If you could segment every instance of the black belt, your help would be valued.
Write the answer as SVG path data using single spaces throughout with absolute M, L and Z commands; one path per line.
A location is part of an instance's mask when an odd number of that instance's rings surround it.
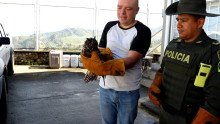
M 184 105 L 181 110 L 178 110 L 171 106 L 167 104 L 164 104 L 163 102 L 162 106 L 165 111 L 171 114 L 178 115 L 186 117 L 187 121 L 190 122 L 192 121 L 197 113 L 200 106 L 196 106 L 191 104 Z
M 186 114 L 182 111 L 178 110 L 167 104 L 163 103 L 162 106 L 165 111 L 171 114 L 185 115 L 183 114 Z
M 184 105 L 181 110 L 178 110 L 171 106 L 167 104 L 164 104 L 163 102 L 162 106 L 165 111 L 171 114 L 181 114 L 179 115 L 184 114 L 182 115 L 192 114 L 198 111 L 198 110 L 200 106 L 196 106 L 191 104 Z

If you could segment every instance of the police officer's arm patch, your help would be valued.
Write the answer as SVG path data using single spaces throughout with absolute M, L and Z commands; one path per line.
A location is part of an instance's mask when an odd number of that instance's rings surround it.
M 220 61 L 220 50 L 217 51 L 217 56 Z M 218 67 L 218 72 L 220 72 L 220 62 L 219 60 Z
M 218 72 L 220 72 L 220 61 L 218 64 Z
M 220 61 L 220 50 L 218 50 L 217 53 L 217 55 Z

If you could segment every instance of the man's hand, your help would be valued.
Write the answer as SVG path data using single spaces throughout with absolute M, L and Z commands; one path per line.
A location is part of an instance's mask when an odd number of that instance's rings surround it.
M 81 58 L 83 62 L 84 67 L 90 71 L 96 74 L 96 75 L 103 76 L 108 75 L 119 76 L 123 76 L 125 73 L 125 68 L 124 61 L 123 59 L 119 59 L 111 60 L 105 62 L 101 60 L 100 59 L 96 51 L 93 51 L 91 56 L 91 58 L 86 57 L 81 54 Z
M 162 73 L 158 72 L 157 72 L 155 76 L 154 80 L 148 92 L 148 95 L 150 99 L 152 102 L 153 103 L 158 107 L 160 107 L 161 104 L 158 97 L 159 96 L 161 91 L 160 90 L 159 88 L 162 83 Z
M 110 49 L 108 48 L 104 49 L 99 50 L 101 51 L 101 55 L 102 55 L 104 61 L 112 60 L 113 59 L 113 55 Z

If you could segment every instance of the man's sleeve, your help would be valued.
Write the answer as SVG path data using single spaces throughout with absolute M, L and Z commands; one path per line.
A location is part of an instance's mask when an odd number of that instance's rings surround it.
M 143 28 L 139 30 L 138 29 L 137 35 L 134 39 L 134 40 L 131 45 L 130 50 L 132 50 L 136 51 L 140 53 L 144 56 L 145 56 L 150 46 L 151 40 L 151 32 L 149 28 L 147 27 Z
M 105 26 L 103 31 L 102 34 L 99 44 L 99 48 L 100 47 L 106 48 L 107 44 L 107 34 L 110 28 L 117 23 L 119 22 L 115 21 L 110 21 L 112 22 L 108 22 Z
M 102 35 L 99 43 L 99 47 L 101 47 L 106 48 L 107 42 L 107 23 L 102 33 Z

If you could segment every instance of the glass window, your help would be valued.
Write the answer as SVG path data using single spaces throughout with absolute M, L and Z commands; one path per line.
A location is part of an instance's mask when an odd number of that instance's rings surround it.
M 95 36 L 94 35 L 94 9 L 77 8 L 71 7 L 73 8 L 63 7 L 42 6 L 40 8 L 40 39 L 39 37 L 40 43 L 40 49 L 51 49 L 49 48 L 56 49 L 73 50 L 77 50 L 81 49 L 82 45 L 84 42 L 86 38 Z
M 147 13 L 145 12 L 149 11 L 149 4 L 147 0 L 139 0 L 139 6 L 140 8 L 139 13 L 142 12 Z M 152 0 L 151 3 L 155 2 L 156 1 L 158 0 Z
M 20 3 L 27 4 L 32 4 L 36 3 L 36 0 L 1 0 L 1 3 L 13 3 L 22 4 Z
M 64 6 L 79 7 L 83 7 L 94 8 L 95 6 L 95 0 L 38 0 L 40 6 L 41 5 L 45 5 L 60 6 Z
M 148 17 L 147 13 L 143 13 L 139 12 L 136 16 L 136 20 L 140 21 L 141 22 L 146 25 L 148 25 Z
M 117 2 L 119 1 L 115 0 L 95 0 L 97 1 L 97 5 L 98 9 L 106 9 L 113 10 L 117 10 Z
M 97 27 L 98 33 L 97 39 L 98 37 L 98 42 L 101 37 L 102 32 L 104 28 L 107 23 L 107 22 L 112 21 L 118 20 L 117 15 L 117 11 L 115 10 L 116 11 L 104 10 L 99 10 L 98 12 L 97 21 L 97 25 L 96 23 Z
M 215 17 L 211 17 L 209 18 L 208 27 L 208 31 L 217 31 L 217 24 L 216 26 L 217 22 L 217 18 Z
M 91 37 L 95 36 L 99 39 L 105 24 L 109 21 L 117 20 L 117 4 L 118 0 L 52 0 L 1 0 L 0 5 L 0 17 L 1 23 L 3 23 L 7 33 L 8 33 L 12 36 L 15 47 L 15 49 L 34 49 L 40 46 L 40 49 L 48 49 L 52 48 L 67 49 L 79 49 L 87 37 Z M 163 0 L 156 0 L 152 1 L 144 0 L 139 0 L 140 9 L 136 19 L 153 29 L 162 25 L 162 16 Z
M 35 47 L 35 20 L 34 5 L 30 5 L 14 4 L 0 4 L 0 18 L 1 22 L 4 26 L 4 28 L 9 35 L 12 36 L 13 42 L 15 49 L 34 49 Z
M 219 32 L 216 36 L 217 40 L 220 41 L 220 34 Z
M 210 6 L 210 11 L 208 12 L 213 13 L 218 13 L 219 11 L 219 10 L 218 6 Z
M 156 28 L 162 27 L 163 23 L 163 21 L 162 14 L 150 14 L 148 18 L 148 25 L 151 29 Z

